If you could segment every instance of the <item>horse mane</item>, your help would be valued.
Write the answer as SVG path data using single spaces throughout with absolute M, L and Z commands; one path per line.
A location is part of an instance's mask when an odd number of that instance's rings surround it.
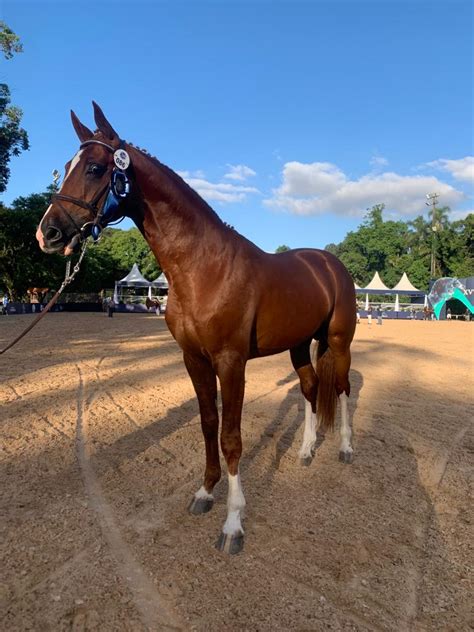
M 147 150 L 127 141 L 127 145 L 138 151 L 144 156 L 156 167 L 165 173 L 168 177 L 177 187 L 179 191 L 195 202 L 197 206 L 206 211 L 209 217 L 216 222 L 222 227 L 235 233 L 239 234 L 235 227 L 222 220 L 213 208 L 178 174 L 172 169 L 160 161 L 154 156 L 150 154 Z M 110 142 L 98 128 L 94 132 L 94 137 L 97 137 L 104 142 Z
M 152 164 L 160 169 L 171 179 L 181 192 L 188 196 L 202 208 L 206 210 L 209 215 L 223 227 L 230 229 L 236 232 L 234 228 L 222 220 L 213 208 L 178 174 L 172 169 L 160 161 L 146 150 L 137 146 L 132 143 L 126 143 L 144 155 Z

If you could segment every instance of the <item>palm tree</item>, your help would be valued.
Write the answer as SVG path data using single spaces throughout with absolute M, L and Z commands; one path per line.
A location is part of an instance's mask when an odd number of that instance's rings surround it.
M 431 277 L 435 278 L 437 274 L 441 274 L 441 267 L 436 258 L 437 236 L 439 233 L 449 225 L 449 216 L 450 208 L 446 206 L 439 208 L 433 206 L 428 213 L 430 219 L 431 227 Z

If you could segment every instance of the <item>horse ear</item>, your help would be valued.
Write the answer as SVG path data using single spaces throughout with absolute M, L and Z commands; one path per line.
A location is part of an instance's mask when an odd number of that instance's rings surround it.
M 73 111 L 71 109 L 71 118 L 73 126 L 78 136 L 80 141 L 83 142 L 92 138 L 93 132 L 88 128 L 80 122 L 80 121 Z
M 93 100 L 94 116 L 95 120 L 98 130 L 111 140 L 119 139 L 118 135 L 107 120 L 100 107 Z

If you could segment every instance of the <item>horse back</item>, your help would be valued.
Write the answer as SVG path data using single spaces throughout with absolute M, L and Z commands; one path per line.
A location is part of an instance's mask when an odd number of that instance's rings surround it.
M 266 254 L 262 261 L 260 273 L 260 295 L 256 311 L 253 355 L 267 355 L 291 348 L 310 338 L 317 337 L 320 332 L 327 331 L 330 320 L 334 319 L 341 331 L 353 331 L 355 326 L 355 293 L 353 281 L 343 264 L 331 253 L 315 249 L 298 249 L 276 254 Z

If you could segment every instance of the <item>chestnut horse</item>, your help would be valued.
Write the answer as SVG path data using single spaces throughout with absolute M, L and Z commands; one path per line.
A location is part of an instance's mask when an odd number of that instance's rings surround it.
M 228 470 L 227 518 L 217 544 L 219 549 L 231 553 L 239 552 L 243 546 L 242 520 L 245 503 L 239 472 L 239 462 L 242 452 L 241 419 L 247 360 L 289 350 L 306 401 L 303 442 L 299 454 L 303 464 L 310 464 L 315 449 L 318 423 L 321 434 L 333 427 L 338 397 L 341 405 L 341 440 L 339 458 L 345 463 L 352 463 L 351 431 L 348 413 L 350 347 L 355 329 L 355 294 L 353 281 L 342 263 L 329 252 L 313 249 L 300 249 L 274 254 L 264 252 L 222 221 L 209 205 L 173 171 L 140 149 L 121 140 L 98 106 L 93 102 L 97 131 L 91 132 L 71 111 L 72 123 L 81 143 L 79 150 L 66 167 L 65 179 L 37 228 L 37 238 L 43 251 L 71 255 L 89 234 L 95 239 L 110 221 L 126 215 L 134 221 L 155 255 L 169 282 L 166 323 L 183 352 L 184 362 L 197 395 L 205 444 L 206 462 L 203 484 L 193 497 L 189 509 L 194 515 L 209 511 L 213 503 L 213 489 L 221 476 L 218 441 L 217 377 L 220 383 L 222 402 L 221 448 Z M 319 341 L 315 359 L 309 348 L 313 340 Z

